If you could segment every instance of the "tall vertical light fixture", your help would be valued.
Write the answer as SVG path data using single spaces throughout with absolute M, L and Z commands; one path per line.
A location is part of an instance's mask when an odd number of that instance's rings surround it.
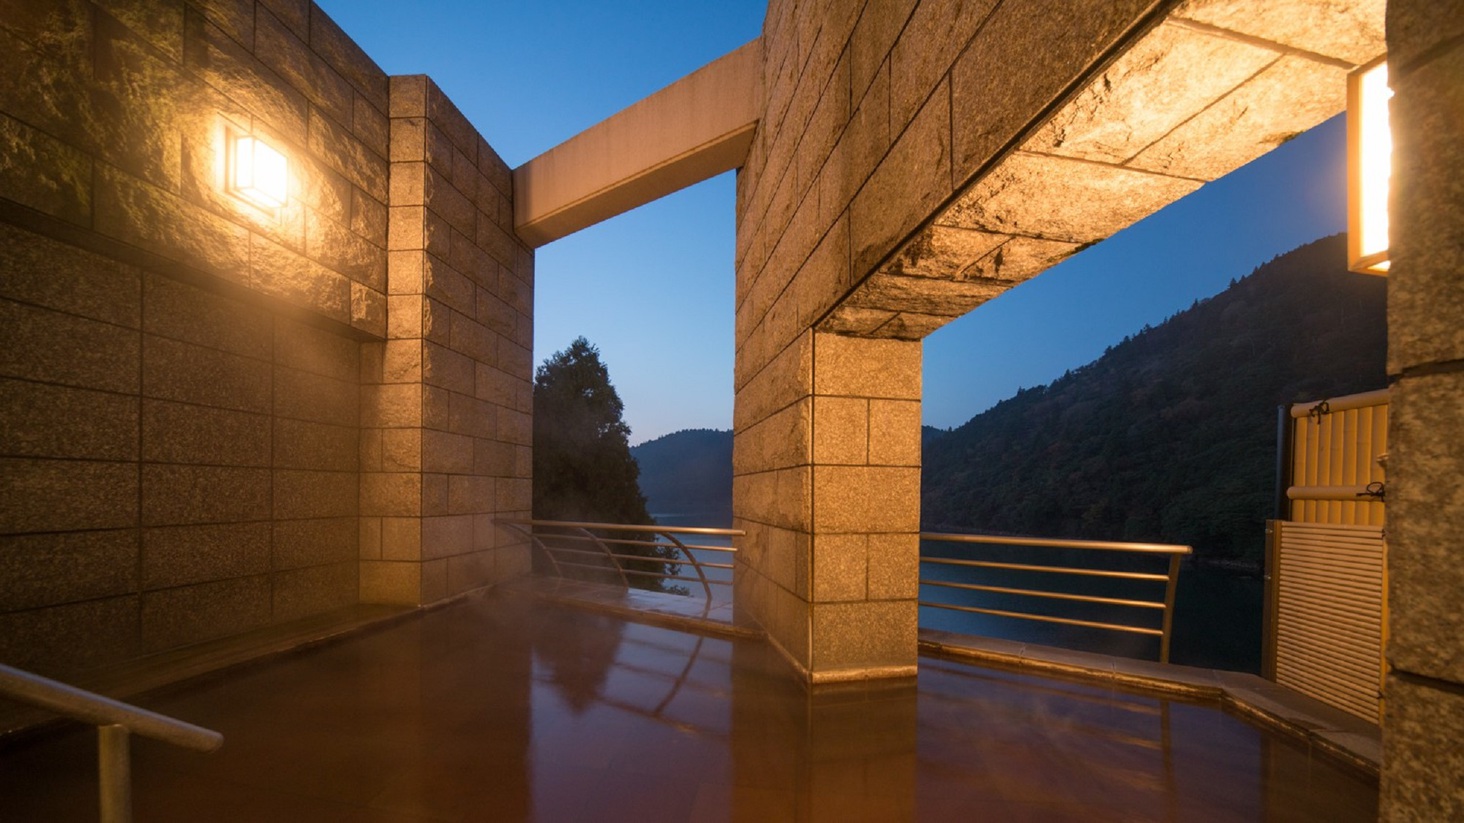
M 1348 148 L 1348 245 L 1349 269 L 1355 272 L 1382 275 L 1389 270 L 1389 218 L 1388 209 L 1392 146 L 1388 114 L 1389 98 L 1393 95 L 1388 85 L 1387 63 L 1385 55 L 1357 70 L 1348 77 L 1347 126 Z

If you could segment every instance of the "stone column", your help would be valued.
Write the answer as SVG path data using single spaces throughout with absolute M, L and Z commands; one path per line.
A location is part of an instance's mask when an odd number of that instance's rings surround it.
M 738 392 L 734 463 L 734 510 L 738 526 L 749 531 L 738 559 L 736 591 L 739 610 L 761 623 L 780 650 L 811 683 L 912 675 L 916 666 L 920 431 L 920 342 L 866 339 L 809 331 Z
M 532 253 L 512 234 L 511 178 L 508 168 L 431 80 L 421 75 L 391 78 L 391 170 L 387 340 L 364 347 L 363 382 L 361 587 L 362 601 L 422 605 L 526 571 L 528 546 L 493 526 L 495 515 L 527 516 L 530 504 L 531 438 Z
M 1464 23 L 1457 4 L 1417 0 L 1389 0 L 1387 20 L 1394 161 L 1388 312 L 1392 413 L 1389 436 L 1388 559 L 1390 623 L 1387 656 L 1392 668 L 1386 680 L 1381 815 L 1384 820 L 1439 820 L 1464 818 L 1464 674 L 1464 570 L 1459 558 L 1464 545 L 1464 329 L 1464 81 Z

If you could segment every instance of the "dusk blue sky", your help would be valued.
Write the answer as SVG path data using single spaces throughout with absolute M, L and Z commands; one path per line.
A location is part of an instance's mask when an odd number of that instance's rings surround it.
M 923 411 L 926 423 L 944 428 L 959 424 L 1020 388 L 1041 385 L 1102 354 L 1104 348 L 1220 290 L 1267 259 L 1345 227 L 1342 123 L 1338 118 L 1003 295 L 926 338 Z M 523 162 L 761 34 L 763 0 L 676 0 L 521 2 L 502 0 L 425 0 L 408 8 L 397 0 L 316 0 L 390 74 L 429 74 L 512 167 Z M 684 428 L 730 428 L 732 417 L 734 177 L 726 174 L 541 248 L 536 252 L 535 363 L 582 335 L 598 346 L 623 401 L 633 444 Z

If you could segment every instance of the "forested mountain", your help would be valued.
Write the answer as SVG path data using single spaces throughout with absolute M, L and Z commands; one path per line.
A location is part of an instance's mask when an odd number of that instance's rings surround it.
M 1375 389 L 1385 386 L 1385 280 L 1346 272 L 1344 235 L 1314 242 L 1270 261 L 1219 294 L 1111 347 L 1101 358 L 1043 387 L 1022 391 L 948 433 L 924 432 L 922 519 L 925 530 L 967 530 L 1030 535 L 1189 543 L 1199 559 L 1256 566 L 1263 553 L 1263 520 L 1274 515 L 1276 405 Z
M 732 454 L 732 431 L 706 429 L 688 429 L 665 435 L 632 448 L 631 453 L 640 466 L 640 487 L 648 502 L 649 509 L 659 522 L 671 525 L 725 526 L 731 523 Z M 687 517 L 687 523 L 670 523 L 667 515 Z

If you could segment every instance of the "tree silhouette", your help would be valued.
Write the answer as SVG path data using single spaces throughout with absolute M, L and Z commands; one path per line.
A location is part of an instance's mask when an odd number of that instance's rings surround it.
M 595 347 L 582 336 L 546 360 L 536 371 L 534 394 L 533 461 L 533 513 L 539 519 L 600 522 L 620 524 L 654 524 L 638 485 L 638 467 L 628 448 L 629 427 L 622 420 L 623 406 Z M 627 561 L 626 569 L 656 574 L 674 574 L 674 549 L 609 544 L 616 553 L 641 555 L 657 561 Z M 664 591 L 662 579 L 643 575 L 629 575 L 632 586 Z M 650 534 L 605 533 L 602 538 L 650 540 Z

